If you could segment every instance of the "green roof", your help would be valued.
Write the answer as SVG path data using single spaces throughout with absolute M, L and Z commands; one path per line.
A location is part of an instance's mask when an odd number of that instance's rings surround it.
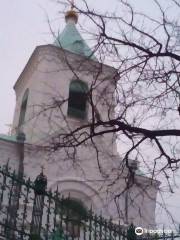
M 94 56 L 92 51 L 81 36 L 76 27 L 74 22 L 67 22 L 66 26 L 62 32 L 57 37 L 54 43 L 55 46 L 60 47 L 64 49 L 74 53 L 80 55 L 87 57 L 89 57 L 94 60 L 96 60 L 95 56 Z
M 145 176 L 145 172 L 144 174 L 140 169 L 137 169 L 135 173 L 137 174 L 135 175 L 144 176 Z
M 0 134 L 0 140 L 2 140 L 12 142 L 17 142 L 16 136 L 7 135 L 3 134 Z

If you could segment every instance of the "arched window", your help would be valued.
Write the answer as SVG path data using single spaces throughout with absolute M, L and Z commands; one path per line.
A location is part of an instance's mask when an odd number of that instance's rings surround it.
M 61 207 L 59 210 L 60 215 L 65 217 L 65 218 L 69 220 L 66 223 L 66 230 L 69 234 L 70 236 L 74 238 L 78 237 L 79 239 L 80 235 L 80 230 L 82 226 L 84 221 L 86 221 L 86 219 L 88 215 L 88 211 L 87 209 L 81 200 L 72 198 L 66 198 L 61 200 Z
M 20 113 L 19 118 L 19 124 L 18 125 L 20 126 L 24 124 L 26 111 L 27 107 L 28 96 L 29 94 L 29 89 L 26 89 L 25 93 L 24 93 L 21 105 Z
M 85 119 L 86 117 L 87 111 L 87 96 L 88 88 L 87 84 L 79 80 L 75 80 L 70 83 L 69 91 L 68 108 L 68 115 L 74 117 L 82 119 Z

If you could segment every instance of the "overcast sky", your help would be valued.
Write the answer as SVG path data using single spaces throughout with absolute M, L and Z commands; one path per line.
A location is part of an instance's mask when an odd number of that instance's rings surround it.
M 44 9 L 46 9 L 49 15 L 52 16 L 57 17 L 57 10 L 55 4 L 50 3 L 50 1 L 46 0 L 1 0 L 0 17 L 0 67 L 1 71 L 0 88 L 0 133 L 6 133 L 8 128 L 7 128 L 6 124 L 11 124 L 12 120 L 15 103 L 15 95 L 13 90 L 13 86 L 28 60 L 34 49 L 36 45 L 46 44 L 52 42 L 52 37 L 49 33 L 49 28 L 47 22 L 47 18 Z
M 1 72 L 0 77 L 0 133 L 7 133 L 8 129 L 7 125 L 12 123 L 14 107 L 15 107 L 15 96 L 13 86 L 28 60 L 33 51 L 37 45 L 48 44 L 54 42 L 48 26 L 47 18 L 47 14 L 55 31 L 60 30 L 64 27 L 64 20 L 58 15 L 58 11 L 62 11 L 54 2 L 53 0 L 1 0 L 0 15 L 0 68 Z M 89 0 L 90 4 L 91 4 L 98 9 L 105 10 L 112 10 L 116 9 L 117 5 L 114 0 Z M 137 5 L 141 9 L 145 9 L 148 13 L 156 15 L 157 14 L 157 10 L 151 2 L 151 0 L 131 0 L 132 3 Z M 169 209 L 173 212 L 176 217 L 180 219 L 180 193 L 177 192 L 176 197 L 170 198 L 171 200 L 167 201 L 169 205 L 173 205 Z

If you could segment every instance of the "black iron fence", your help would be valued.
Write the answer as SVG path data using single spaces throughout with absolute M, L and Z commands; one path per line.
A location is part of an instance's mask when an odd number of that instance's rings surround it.
M 36 179 L 34 183 L 29 179 L 25 180 L 24 178 L 18 176 L 15 172 L 11 172 L 7 164 L 6 166 L 0 167 L 0 239 L 13 240 L 17 239 L 22 240 L 71 240 L 75 239 L 80 240 L 117 240 L 160 239 L 180 239 L 176 236 L 174 234 L 168 235 L 163 234 L 162 236 L 158 235 L 152 237 L 147 235 L 141 238 L 136 235 L 132 225 L 128 230 L 119 224 L 113 224 L 112 220 L 108 220 L 93 213 L 91 209 L 87 210 L 80 207 L 82 206 L 70 198 L 64 198 L 59 194 L 58 189 L 54 192 L 48 191 L 46 190 L 47 184 L 47 180 L 43 173 L 43 171 Z

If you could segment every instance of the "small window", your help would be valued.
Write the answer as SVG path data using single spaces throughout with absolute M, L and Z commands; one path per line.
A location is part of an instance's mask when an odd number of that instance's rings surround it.
M 72 117 L 80 118 L 81 119 L 85 119 L 86 117 L 87 111 L 87 95 L 88 89 L 87 85 L 83 82 L 79 80 L 76 80 L 71 82 L 69 90 L 68 108 L 68 115 Z
M 20 113 L 19 120 L 19 124 L 18 125 L 20 126 L 24 124 L 27 107 L 27 104 L 29 92 L 29 89 L 27 89 L 24 94 L 21 105 Z

